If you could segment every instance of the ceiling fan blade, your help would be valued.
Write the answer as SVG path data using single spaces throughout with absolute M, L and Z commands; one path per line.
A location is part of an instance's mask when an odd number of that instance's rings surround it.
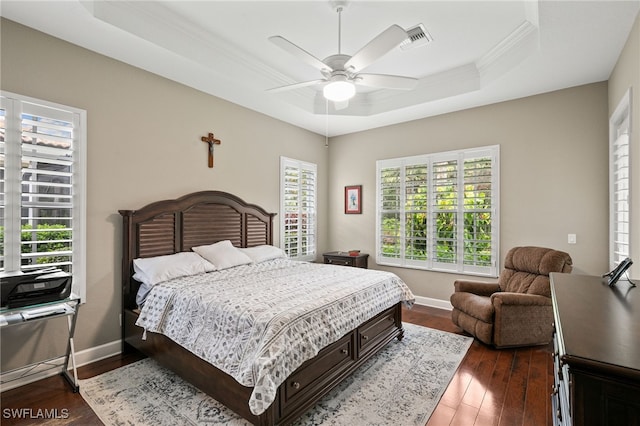
M 354 72 L 361 70 L 370 65 L 378 59 L 397 46 L 403 41 L 408 38 L 407 32 L 398 25 L 392 25 L 377 36 L 355 54 L 346 62 L 344 66 L 347 71 L 351 66 Z
M 289 53 L 315 68 L 321 71 L 333 71 L 332 69 L 319 59 L 303 49 L 291 42 L 284 38 L 280 36 L 273 36 L 268 38 L 270 41 Z
M 322 79 L 317 79 L 319 80 L 315 80 L 297 83 L 277 87 L 266 90 L 269 92 L 274 93 L 301 88 L 318 84 L 324 83 L 327 81 Z
M 418 84 L 418 79 L 414 78 L 394 75 L 374 74 L 358 74 L 355 79 L 356 84 L 372 87 L 381 88 L 403 90 L 412 90 Z

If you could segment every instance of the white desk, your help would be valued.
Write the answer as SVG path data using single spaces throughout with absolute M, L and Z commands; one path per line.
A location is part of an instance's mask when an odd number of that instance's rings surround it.
M 17 308 L 0 308 L 0 328 L 16 326 L 39 321 L 46 321 L 53 318 L 67 317 L 68 323 L 68 343 L 63 365 L 52 362 L 57 358 L 37 362 L 17 369 L 4 372 L 0 375 L 2 384 L 10 382 L 39 372 L 62 367 L 61 373 L 71 386 L 74 392 L 79 392 L 79 386 L 75 356 L 75 351 L 73 339 L 80 300 L 78 296 L 72 294 L 67 298 L 60 301 L 43 303 Z M 47 366 L 43 369 L 24 369 L 30 366 Z M 73 373 L 72 377 L 69 372 L 70 363 Z M 24 372 L 20 374 L 14 374 L 19 370 Z

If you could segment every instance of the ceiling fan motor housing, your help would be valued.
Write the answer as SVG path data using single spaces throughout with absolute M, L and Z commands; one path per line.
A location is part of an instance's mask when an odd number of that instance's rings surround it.
M 336 74 L 343 74 L 349 76 L 352 74 L 352 71 L 350 72 L 344 68 L 344 64 L 352 57 L 344 54 L 337 54 L 327 57 L 322 61 L 330 68 L 322 73 L 327 79 Z

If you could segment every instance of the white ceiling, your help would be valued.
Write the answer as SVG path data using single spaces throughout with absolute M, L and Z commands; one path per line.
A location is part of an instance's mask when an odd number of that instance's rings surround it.
M 0 4 L 0 15 L 59 38 L 320 134 L 338 135 L 608 79 L 640 8 L 640 1 L 521 1 L 350 1 L 342 14 L 341 53 L 352 55 L 390 25 L 397 24 L 406 30 L 422 23 L 433 38 L 433 43 L 407 50 L 395 49 L 367 68 L 365 72 L 401 75 L 420 79 L 413 91 L 381 90 L 360 90 L 347 108 L 336 110 L 325 102 L 315 86 L 286 92 L 270 93 L 266 89 L 322 77 L 318 71 L 268 41 L 269 36 L 281 35 L 320 59 L 338 53 L 338 14 L 330 1 L 77 1 L 19 1 L 3 0 Z

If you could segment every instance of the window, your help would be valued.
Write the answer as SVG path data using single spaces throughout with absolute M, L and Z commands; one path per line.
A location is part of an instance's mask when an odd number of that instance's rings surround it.
M 376 248 L 378 264 L 411 268 L 480 275 L 497 276 L 499 248 L 499 220 L 498 216 L 499 196 L 499 145 L 481 148 L 377 161 L 377 203 Z
M 56 267 L 73 274 L 73 292 L 85 300 L 85 181 L 86 111 L 3 92 L 0 98 L 0 220 L 0 243 L 2 250 L 0 261 L 0 271 L 27 271 L 47 267 Z
M 316 223 L 317 219 L 316 204 L 317 172 L 316 164 L 303 162 L 281 156 L 280 174 L 281 178 L 280 234 L 281 246 L 290 258 L 298 260 L 314 260 L 316 255 Z
M 610 211 L 610 263 L 612 268 L 630 255 L 630 193 L 630 119 L 631 91 L 627 92 L 610 118 Z

